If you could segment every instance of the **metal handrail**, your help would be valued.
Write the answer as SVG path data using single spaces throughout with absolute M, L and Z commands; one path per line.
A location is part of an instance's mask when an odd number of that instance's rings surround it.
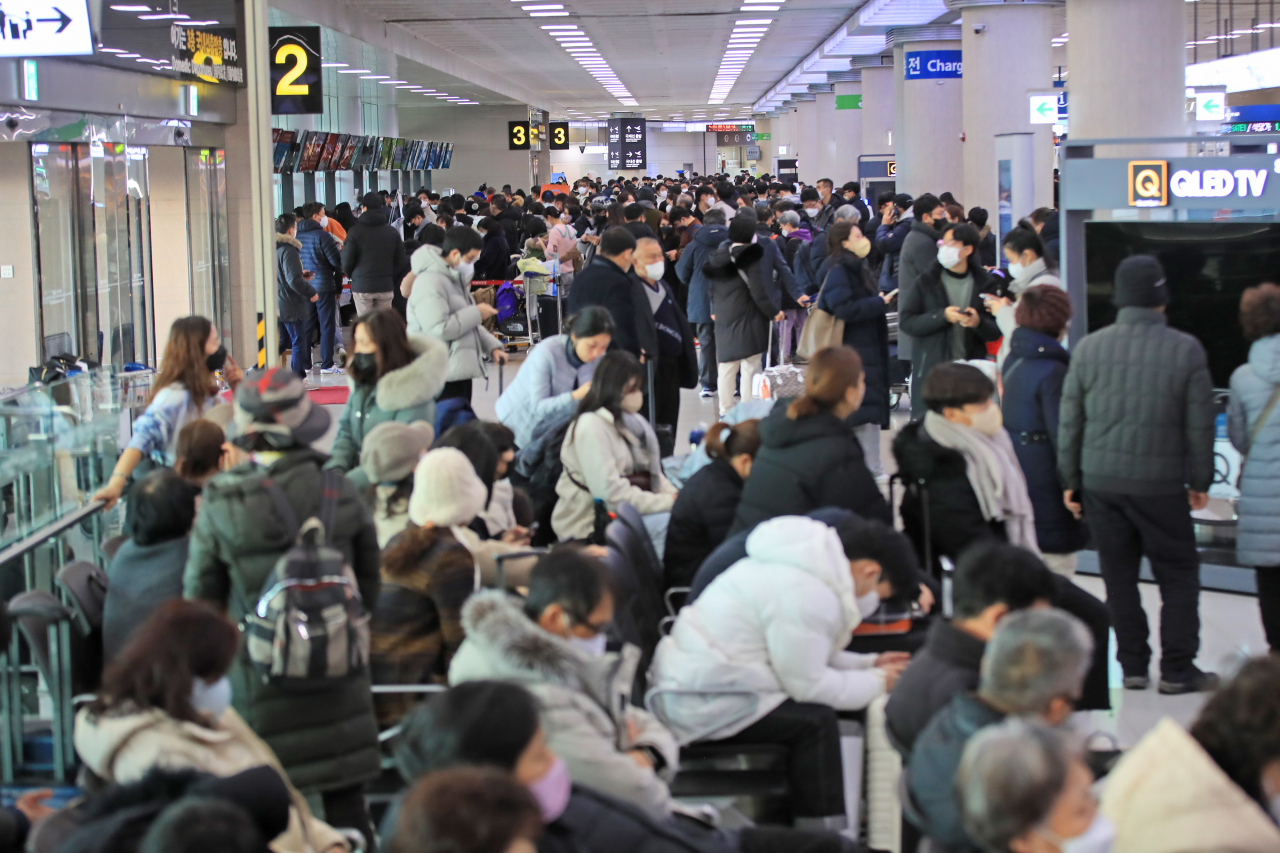
M 102 500 L 95 500 L 76 510 L 53 521 L 23 539 L 16 542 L 0 551 L 0 566 L 31 551 L 50 539 L 62 533 L 84 520 L 92 517 L 106 508 L 106 502 Z

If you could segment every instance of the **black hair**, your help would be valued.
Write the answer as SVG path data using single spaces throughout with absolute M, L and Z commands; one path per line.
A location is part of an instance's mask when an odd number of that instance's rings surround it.
M 1056 600 L 1056 588 L 1053 575 L 1041 559 L 1028 550 L 998 540 L 982 540 L 967 548 L 957 559 L 953 587 L 953 619 L 975 618 L 992 605 L 1003 603 L 1012 611 L 1023 610 L 1042 600 L 1051 604 Z
M 196 515 L 196 497 L 201 493 L 199 487 L 185 480 L 172 469 L 164 468 L 152 472 L 142 479 L 132 491 L 130 497 L 129 534 L 135 545 L 146 546 L 183 537 L 190 533 Z
M 807 187 L 800 192 L 801 203 L 813 201 L 821 201 L 821 195 L 815 187 Z
M 516 449 L 514 432 L 508 427 L 501 423 L 486 421 L 475 421 L 480 424 L 500 455 Z
M 839 257 L 841 253 L 852 254 L 843 244 L 847 241 L 857 224 L 850 220 L 841 220 L 832 224 L 827 232 L 826 238 L 828 254 L 831 257 Z
M 477 420 L 467 422 L 450 428 L 433 442 L 432 448 L 449 447 L 458 449 L 470 460 L 477 475 L 486 487 L 487 495 L 491 495 L 500 453 L 486 430 L 484 422 Z
M 558 604 L 575 624 L 584 624 L 606 596 L 612 594 L 609 576 L 603 564 L 577 547 L 561 547 L 540 559 L 530 573 L 523 612 L 534 621 L 552 604 Z
M 1006 233 L 1002 241 L 1002 247 L 1010 248 L 1014 253 L 1020 256 L 1023 252 L 1029 249 L 1039 258 L 1043 258 L 1045 254 L 1044 246 L 1040 237 L 1033 229 L 1022 227 L 1015 227 Z
M 486 216 L 481 218 L 477 224 L 477 228 L 482 229 L 487 233 L 502 227 L 496 218 L 490 216 Z
M 600 305 L 591 305 L 585 307 L 577 313 L 568 317 L 565 322 L 565 326 L 572 337 L 579 339 L 592 337 L 603 334 L 616 335 L 616 328 L 609 310 Z
M 230 800 L 214 796 L 192 796 L 182 798 L 166 808 L 150 826 L 137 847 L 138 853 L 268 853 L 267 840 L 263 838 L 262 831 L 246 809 Z
M 310 218 L 319 213 L 323 213 L 325 207 L 321 202 L 315 201 L 305 203 L 302 207 L 302 214 L 303 218 Z
M 717 198 L 721 201 L 728 201 L 734 196 L 735 190 L 733 186 L 727 183 L 721 183 L 716 189 Z
M 974 226 L 980 229 L 987 225 L 989 218 L 989 214 L 986 209 L 979 207 L 974 207 L 969 210 L 967 218 Z
M 717 197 L 717 192 L 710 185 L 700 185 L 695 194 L 695 204 L 700 202 L 701 198 L 708 195 L 713 197 Z
M 425 217 L 424 211 L 421 205 L 415 202 L 406 202 L 403 208 L 402 217 L 406 222 L 408 222 L 418 217 Z
M 430 245 L 438 247 L 442 247 L 445 239 L 446 233 L 442 227 L 434 223 L 426 223 L 418 230 L 418 236 L 422 244 Z
M 540 727 L 538 702 L 525 687 L 506 682 L 475 681 L 462 683 L 421 703 L 402 719 L 401 730 L 392 743 L 392 751 L 397 768 L 405 780 L 411 783 L 423 775 L 461 765 L 491 766 L 511 772 Z
M 733 243 L 750 243 L 755 236 L 755 230 L 757 221 L 753 213 L 748 216 L 748 211 L 742 210 L 728 224 L 729 238 Z
M 642 389 L 646 374 L 645 369 L 634 355 L 624 350 L 611 350 L 600 359 L 594 372 L 590 390 L 580 402 L 574 417 L 575 426 L 578 418 L 585 414 L 603 409 L 611 413 L 616 427 L 620 432 L 623 428 L 621 401 L 630 386 Z
M 285 212 L 278 216 L 275 223 L 276 232 L 279 234 L 286 234 L 294 226 L 297 221 L 297 217 L 293 213 Z
M 500 212 L 504 210 L 508 207 L 509 203 L 503 194 L 494 194 L 489 203 Z
M 1275 688 L 1280 682 L 1280 659 L 1274 656 L 1263 656 L 1247 661 L 1233 679 L 1207 701 L 1189 732 L 1228 777 L 1265 809 L 1269 806 L 1261 784 L 1263 769 L 1280 758 L 1280 692 Z
M 625 205 L 624 212 L 624 216 L 627 221 L 634 221 L 642 219 L 645 214 L 645 207 L 637 203 Z
M 471 228 L 459 225 L 449 229 L 445 234 L 441 249 L 442 256 L 447 256 L 455 250 L 459 251 L 464 256 L 472 250 L 483 250 L 483 238 Z
M 878 194 L 876 202 L 877 210 L 887 204 L 895 201 L 896 196 L 894 192 L 890 191 L 885 191 Z
M 971 224 L 968 223 L 948 224 L 943 233 L 951 233 L 954 240 L 972 248 L 976 249 L 981 242 L 981 238 L 978 229 Z
M 929 409 L 940 414 L 945 408 L 961 408 L 965 405 L 981 403 L 991 399 L 995 392 L 995 386 L 985 373 L 971 365 L 955 362 L 942 362 L 932 368 L 925 379 L 922 396 Z
M 887 580 L 893 588 L 895 596 L 908 594 L 919 586 L 918 573 L 919 561 L 910 540 L 903 534 L 876 519 L 862 519 L 851 515 L 832 526 L 839 536 L 846 556 L 850 561 L 862 559 L 873 560 L 881 566 L 883 580 Z
M 460 767 L 428 775 L 419 780 L 404 797 L 394 831 L 385 847 L 387 853 L 508 853 L 519 840 L 536 841 L 543 831 L 543 818 L 533 794 L 508 773 L 486 768 Z
M 938 207 L 942 206 L 942 202 L 935 196 L 929 193 L 925 193 L 918 197 L 914 202 L 912 207 L 914 216 L 918 221 L 922 221 L 923 215 L 931 215 Z
M 845 183 L 842 187 L 842 192 L 852 192 L 856 194 L 860 192 L 860 184 L 856 181 L 851 181 Z
M 947 191 L 938 196 L 938 200 L 945 205 L 946 204 L 955 204 L 956 202 L 954 196 L 951 192 Z
M 605 230 L 601 237 L 599 247 L 600 253 L 607 257 L 616 257 L 630 250 L 632 251 L 637 247 L 636 239 L 627 229 L 615 226 Z
M 673 225 L 678 225 L 679 221 L 689 217 L 692 215 L 688 209 L 680 205 L 676 205 L 669 208 L 668 213 L 668 220 Z

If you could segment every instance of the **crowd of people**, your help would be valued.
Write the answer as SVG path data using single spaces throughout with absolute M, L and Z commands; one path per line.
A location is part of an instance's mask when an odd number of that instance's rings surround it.
M 124 535 L 107 569 L 101 683 L 75 718 L 75 747 L 89 779 L 84 799 L 54 814 L 33 795 L 0 812 L 0 833 L 37 851 L 314 852 L 352 849 L 468 853 L 604 853 L 641 848 L 673 853 L 847 853 L 860 830 L 849 822 L 846 721 L 882 715 L 884 735 L 902 760 L 903 849 L 1021 853 L 1280 850 L 1280 663 L 1253 659 L 1229 679 L 1197 669 L 1199 562 L 1191 523 L 1212 479 L 1213 395 L 1202 345 L 1165 322 L 1169 289 L 1155 257 L 1127 257 L 1115 272 L 1116 323 L 1064 346 L 1072 305 L 1055 273 L 1057 213 L 1039 210 L 996 245 L 982 208 L 965 211 L 947 194 L 860 199 L 859 185 L 692 176 L 576 182 L 568 193 L 482 189 L 471 197 L 364 195 L 357 211 L 310 205 L 277 221 L 279 315 L 292 349 L 288 365 L 243 374 L 204 317 L 174 322 L 148 407 L 97 498 L 125 502 Z M 1245 292 L 1240 319 L 1254 349 L 1232 379 L 1228 432 L 1248 459 L 1240 486 L 1240 560 L 1255 566 L 1267 640 L 1280 644 L 1275 508 L 1280 426 L 1268 421 L 1279 396 L 1280 286 L 1265 284 Z M 569 305 L 561 328 L 531 347 L 486 423 L 470 409 L 474 383 L 507 358 L 493 305 L 475 297 L 473 282 L 507 278 L 528 252 L 555 265 Z M 672 796 L 684 747 L 780 748 L 788 802 L 785 825 L 722 824 L 714 808 Z M 1152 657 L 1137 576 L 1145 556 L 1162 595 L 1159 693 L 1213 693 L 1189 731 L 1166 719 L 1124 753 L 1096 751 L 1089 713 L 1110 709 L 1111 630 L 1126 690 L 1150 689 Z M 671 460 L 682 390 L 700 387 L 721 416 L 685 460 Z M 329 453 L 316 448 L 336 417 L 308 395 L 312 342 L 318 334 L 323 370 L 344 372 L 350 388 Z M 765 360 L 803 370 L 803 389 L 778 399 L 752 394 Z M 880 453 L 897 389 L 909 388 L 911 419 L 892 438 L 901 505 Z M 609 533 L 636 515 L 657 563 L 640 567 Z M 1091 539 L 1098 552 L 1106 603 L 1073 581 L 1077 554 Z M 661 629 L 628 580 L 638 572 L 677 606 Z M 376 823 L 365 794 L 396 776 L 386 814 Z M 812 348 L 804 327 L 819 321 L 839 335 Z

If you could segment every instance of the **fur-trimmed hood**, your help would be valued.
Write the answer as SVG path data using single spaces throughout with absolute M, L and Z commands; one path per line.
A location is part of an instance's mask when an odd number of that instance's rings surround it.
M 282 245 L 289 245 L 301 251 L 302 244 L 295 238 L 287 234 L 275 233 L 275 241 L 277 249 Z
M 628 645 L 619 653 L 596 658 L 589 657 L 565 640 L 543 630 L 523 613 L 518 600 L 501 591 L 476 592 L 464 605 L 461 619 L 467 637 L 454 659 L 450 671 L 450 683 L 486 679 L 514 681 L 530 684 L 551 684 L 587 694 L 607 710 L 611 710 L 611 698 L 620 690 L 629 691 L 639 659 L 639 649 Z
M 449 346 L 439 339 L 425 336 L 408 335 L 409 345 L 418 356 L 410 364 L 386 374 L 378 380 L 376 391 L 376 405 L 384 411 L 396 411 L 423 405 L 435 399 L 442 391 L 447 377 Z M 348 384 L 354 389 L 355 381 L 348 377 Z
M 739 270 L 746 272 L 750 266 L 762 260 L 764 252 L 764 247 L 756 243 L 737 246 L 723 242 L 714 252 L 705 265 L 704 272 L 708 277 L 732 278 L 737 276 Z

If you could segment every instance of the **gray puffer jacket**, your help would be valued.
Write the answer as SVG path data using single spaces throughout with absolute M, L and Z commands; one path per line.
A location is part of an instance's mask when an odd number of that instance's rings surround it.
M 925 274 L 931 271 L 937 259 L 937 241 L 943 236 L 929 225 L 913 220 L 910 230 L 902 244 L 897 275 L 897 285 L 899 289 L 899 305 L 903 304 L 918 282 Z M 903 360 L 911 360 L 914 356 L 914 339 L 900 330 L 898 341 L 898 357 Z
M 464 281 L 457 271 L 448 265 L 438 252 L 431 251 L 429 246 L 416 250 L 410 262 L 416 277 L 407 305 L 407 326 L 410 334 L 427 336 L 445 341 L 449 346 L 447 381 L 483 378 L 487 375 L 484 363 L 495 349 L 502 348 L 500 342 L 483 327 L 480 311 L 470 293 L 470 281 Z
M 1237 368 L 1231 376 L 1228 412 L 1228 429 L 1231 443 L 1248 458 L 1240 484 L 1241 496 L 1238 509 L 1237 558 L 1241 564 L 1249 566 L 1280 566 L 1280 405 L 1273 409 L 1263 424 L 1251 447 L 1249 439 L 1280 380 L 1280 335 L 1271 335 L 1252 343 L 1247 363 Z
M 1188 489 L 1207 492 L 1214 475 L 1213 443 L 1215 434 L 1212 383 L 1203 346 L 1192 335 L 1169 328 L 1164 314 L 1154 308 L 1121 307 L 1114 324 L 1084 337 L 1073 351 L 1061 401 L 1057 466 L 1064 488 L 1137 495 L 1169 495 Z

